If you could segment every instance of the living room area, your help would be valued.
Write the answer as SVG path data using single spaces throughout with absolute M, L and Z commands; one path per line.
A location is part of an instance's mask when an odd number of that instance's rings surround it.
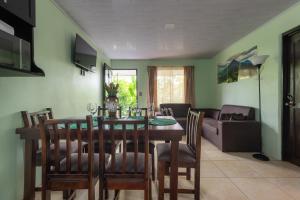
M 0 1 L 0 51 L 0 157 L 3 161 L 0 165 L 0 199 L 96 199 L 192 199 L 215 200 L 300 200 L 300 120 L 299 114 L 300 64 L 300 4 L 298 0 L 229 1 L 214 0 L 210 1 L 182 0 L 145 1 L 125 0 L 98 1 L 94 0 L 25 0 L 31 7 L 16 3 L 17 7 Z M 63 132 L 57 137 L 50 135 L 59 130 Z

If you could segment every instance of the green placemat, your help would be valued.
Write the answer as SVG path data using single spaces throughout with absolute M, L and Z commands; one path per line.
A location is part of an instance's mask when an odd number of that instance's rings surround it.
M 98 122 L 96 117 L 94 117 L 93 120 L 93 127 L 97 127 L 98 126 Z M 120 130 L 122 129 L 122 125 L 118 124 L 113 126 L 115 130 Z M 142 120 L 145 118 L 143 117 L 131 117 L 127 119 L 138 120 Z M 126 129 L 129 130 L 133 130 L 134 127 L 135 126 L 127 124 L 129 125 L 126 125 Z M 77 124 L 70 124 L 70 129 L 77 129 Z M 87 125 L 88 124 L 84 123 L 80 125 L 82 129 L 87 129 Z M 143 128 L 145 126 L 143 125 L 139 125 L 137 126 L 138 130 L 139 128 Z M 63 124 L 61 127 L 63 128 Z
M 173 125 L 177 123 L 176 120 L 172 119 L 156 118 L 149 120 L 149 124 L 151 125 L 158 126 L 164 126 Z
M 177 123 L 176 120 L 172 119 L 159 118 L 149 119 L 149 125 L 160 126 L 164 126 L 173 125 Z M 145 119 L 143 118 L 145 117 L 130 117 L 126 119 L 141 120 Z M 97 118 L 93 118 L 93 127 L 97 127 L 98 125 L 98 123 Z M 126 129 L 128 130 L 132 130 L 133 129 L 133 125 L 126 125 Z M 114 128 L 115 130 L 122 129 L 122 126 L 120 125 L 115 125 Z M 71 124 L 70 127 L 70 129 L 76 129 L 77 127 L 77 125 L 75 124 Z M 88 128 L 87 127 L 87 124 L 83 123 L 81 128 L 84 129 Z M 138 128 L 143 128 L 143 125 L 138 125 Z

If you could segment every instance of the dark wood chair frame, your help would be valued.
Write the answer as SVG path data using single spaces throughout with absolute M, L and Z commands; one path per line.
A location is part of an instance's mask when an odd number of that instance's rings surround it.
M 135 109 L 140 109 L 141 111 L 141 115 L 144 116 L 148 116 L 148 108 L 131 108 L 130 106 L 128 114 L 129 117 L 132 117 L 132 110 Z
M 27 111 L 21 111 L 22 119 L 24 124 L 24 128 L 29 128 L 38 127 L 39 125 L 39 118 L 50 119 L 54 119 L 53 114 L 52 108 L 46 108 L 40 111 L 30 113 Z M 30 189 L 34 188 L 35 191 L 41 191 L 41 187 L 37 187 L 35 186 L 36 172 L 36 167 L 42 166 L 41 165 L 41 163 L 35 163 L 37 162 L 33 163 L 33 167 L 31 169 L 27 169 L 26 165 L 25 168 L 25 174 L 27 174 L 27 170 L 31 170 L 32 174 L 31 180 L 31 185 L 26 185 L 24 186 L 24 190 Z M 70 199 L 74 198 L 76 194 L 75 191 L 71 190 L 65 190 L 63 193 L 63 198 L 66 199 Z M 34 152 L 36 152 L 37 153 L 33 156 L 36 156 L 38 151 L 42 151 L 38 141 L 36 143 L 35 141 Z
M 148 200 L 151 196 L 151 177 L 149 174 L 149 142 L 148 119 L 146 116 L 143 120 L 127 120 L 123 119 L 115 120 L 104 120 L 103 117 L 99 117 L 98 120 L 99 137 L 100 149 L 100 166 L 99 199 L 102 200 L 103 198 L 104 191 L 111 189 L 115 190 L 115 198 L 117 195 L 119 190 L 144 190 L 144 199 Z M 120 173 L 115 171 L 116 157 L 115 151 L 112 151 L 111 156 L 110 168 L 109 166 L 106 170 L 104 159 L 105 154 L 104 147 L 105 139 L 109 138 L 112 142 L 112 149 L 115 149 L 117 140 L 121 140 L 123 144 L 122 147 L 123 147 L 121 155 L 122 157 L 122 164 Z M 134 157 L 133 172 L 128 172 L 126 170 L 129 166 L 127 160 L 127 150 L 126 143 L 128 139 L 133 140 L 134 142 Z M 139 139 L 145 141 L 144 150 L 144 167 L 143 172 L 138 172 L 138 143 Z M 114 129 L 114 125 L 121 125 L 122 129 L 120 130 Z M 133 125 L 133 130 L 126 129 L 126 125 Z M 143 124 L 145 126 L 142 130 L 137 128 L 139 124 Z
M 194 185 L 194 189 L 177 189 L 178 193 L 194 194 L 194 199 L 199 200 L 200 198 L 200 169 L 201 147 L 202 124 L 203 122 L 204 112 L 196 112 L 189 110 L 187 118 L 186 134 L 187 136 L 187 144 L 194 154 L 196 162 L 194 163 L 178 162 L 178 167 L 187 169 L 186 173 L 182 172 L 177 174 L 186 176 L 187 180 L 191 180 L 191 168 L 194 168 L 195 175 Z M 169 175 L 170 162 L 166 162 L 164 161 L 158 160 L 158 172 L 159 190 L 158 199 L 160 200 L 164 199 L 164 193 L 170 193 L 170 189 L 164 188 L 164 179 L 165 175 Z
M 53 190 L 55 191 L 75 189 L 88 189 L 88 200 L 95 200 L 95 186 L 99 178 L 99 176 L 94 175 L 94 156 L 93 133 L 93 127 L 92 116 L 88 116 L 83 120 L 52 120 L 46 120 L 40 117 L 40 132 L 42 140 L 42 200 L 46 200 L 50 199 L 50 191 Z M 74 137 L 78 140 L 78 149 L 82 149 L 83 141 L 82 142 L 83 133 L 82 126 L 83 122 L 87 124 L 86 134 L 88 139 L 88 171 L 83 171 L 82 154 L 84 154 L 80 151 L 76 154 L 78 159 L 77 166 L 77 170 L 72 169 L 71 153 L 71 143 Z M 60 150 L 60 141 L 62 138 L 66 140 L 67 148 L 65 160 L 65 169 L 61 169 Z M 50 146 L 51 142 L 54 142 L 54 161 L 50 151 Z M 70 124 L 76 124 L 77 126 L 75 133 L 70 129 Z M 65 128 L 60 128 L 58 127 L 63 124 Z M 54 162 L 54 165 L 50 164 Z
M 152 170 L 152 180 L 155 180 L 155 154 L 154 149 L 150 149 L 151 159 L 152 159 L 151 164 L 152 168 L 151 166 Z M 140 111 L 142 112 L 142 116 L 147 117 L 148 117 L 148 108 L 139 108 L 138 109 L 142 110 Z M 131 117 L 132 116 L 131 111 L 133 110 L 129 109 L 129 117 Z M 136 107 L 132 109 L 137 109 Z M 144 151 L 139 151 L 142 152 Z

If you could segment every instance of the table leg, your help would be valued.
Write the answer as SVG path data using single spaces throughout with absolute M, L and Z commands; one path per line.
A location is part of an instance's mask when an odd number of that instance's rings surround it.
M 34 140 L 26 139 L 25 142 L 25 146 L 24 165 L 24 200 L 31 200 L 35 199 L 35 181 L 36 165 L 35 167 L 36 159 L 36 153 L 35 142 Z
M 171 142 L 171 162 L 170 179 L 170 199 L 173 200 L 177 200 L 177 196 L 178 180 L 178 151 L 179 141 L 176 140 Z

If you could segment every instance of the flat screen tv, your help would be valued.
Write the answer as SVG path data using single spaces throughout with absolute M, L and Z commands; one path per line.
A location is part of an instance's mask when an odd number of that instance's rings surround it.
M 74 61 L 75 65 L 87 71 L 93 71 L 93 68 L 96 67 L 97 53 L 97 51 L 86 42 L 82 37 L 77 34 L 76 37 L 75 44 Z

